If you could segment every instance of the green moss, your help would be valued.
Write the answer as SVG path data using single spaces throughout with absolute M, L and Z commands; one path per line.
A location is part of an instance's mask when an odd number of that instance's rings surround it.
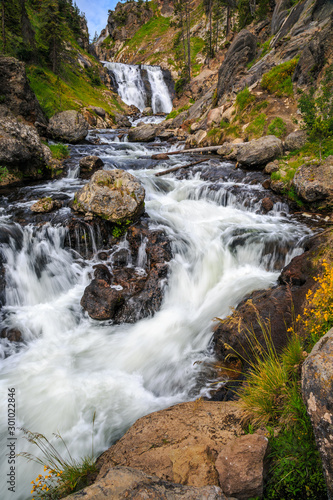
M 268 133 L 272 135 L 274 135 L 279 138 L 285 136 L 287 131 L 287 128 L 285 123 L 282 118 L 278 117 L 277 117 L 272 120 L 272 121 L 268 127 Z
M 264 74 L 261 83 L 262 88 L 266 90 L 270 93 L 274 94 L 280 97 L 283 96 L 292 96 L 293 94 L 292 76 L 298 61 L 298 57 L 287 62 L 281 64 L 273 68 L 268 73 Z
M 172 119 L 179 115 L 182 112 L 188 110 L 191 106 L 192 105 L 188 104 L 182 107 L 177 110 L 174 110 L 169 113 L 166 117 L 166 119 Z

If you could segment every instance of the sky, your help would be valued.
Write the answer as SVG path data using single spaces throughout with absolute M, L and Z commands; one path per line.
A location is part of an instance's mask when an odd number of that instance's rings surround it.
M 118 0 L 75 0 L 75 2 L 79 8 L 81 12 L 85 13 L 88 23 L 89 35 L 92 40 L 94 36 L 96 30 L 99 36 L 101 30 L 105 28 L 107 23 L 109 9 L 113 10 L 118 2 Z

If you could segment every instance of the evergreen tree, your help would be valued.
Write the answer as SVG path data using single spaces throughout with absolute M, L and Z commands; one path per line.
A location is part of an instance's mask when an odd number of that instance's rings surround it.
M 63 1 L 65 0 L 44 0 L 41 12 L 42 23 L 39 34 L 39 47 L 41 51 L 51 63 L 51 68 L 54 73 L 58 73 L 59 69 L 61 56 L 64 50 L 65 39 L 68 31 L 65 25 L 65 11 Z

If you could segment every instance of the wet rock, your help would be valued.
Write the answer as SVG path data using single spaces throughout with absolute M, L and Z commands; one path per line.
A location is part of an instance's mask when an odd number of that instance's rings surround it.
M 131 142 L 149 142 L 154 140 L 155 136 L 156 126 L 155 126 L 151 124 L 145 124 L 132 128 L 129 132 L 128 136 L 128 140 Z
M 22 334 L 21 331 L 15 328 L 9 328 L 11 329 L 6 328 L 2 330 L 0 336 L 2 338 L 6 338 L 11 342 L 22 342 L 23 340 Z
M 17 117 L 23 118 L 25 121 L 31 124 L 38 122 L 42 125 L 47 125 L 47 121 L 36 97 L 29 84 L 26 74 L 24 63 L 12 57 L 0 56 L 0 83 L 1 95 L 4 101 L 4 103 L 13 114 Z
M 270 187 L 271 181 L 270 179 L 266 179 L 266 180 L 262 182 L 262 187 L 265 189 L 269 189 Z
M 95 171 L 103 167 L 104 163 L 98 156 L 90 155 L 91 156 L 86 156 L 80 159 L 79 163 L 80 169 L 80 176 L 85 179 L 90 177 L 94 172 Z
M 285 190 L 285 185 L 283 181 L 281 180 L 271 180 L 271 182 L 270 187 L 272 191 L 279 194 L 283 194 Z
M 149 475 L 139 470 L 127 467 L 115 467 L 109 469 L 101 478 L 92 485 L 66 498 L 69 500 L 78 500 L 84 498 L 84 500 L 105 500 L 106 498 L 110 500 L 140 499 L 161 500 L 226 500 L 226 499 L 219 487 L 213 486 L 208 486 L 200 488 L 172 483 L 162 480 L 156 476 Z
M 263 208 L 265 212 L 269 212 L 273 208 L 274 204 L 272 200 L 268 197 L 266 197 L 262 199 L 261 203 Z
M 293 185 L 298 195 L 304 200 L 308 202 L 320 202 L 322 206 L 330 206 L 333 200 L 333 156 L 329 156 L 323 163 L 307 163 L 298 168 L 293 179 Z
M 55 140 L 62 141 L 74 144 L 78 143 L 84 140 L 88 133 L 89 125 L 82 114 L 74 110 L 68 110 L 54 115 L 50 120 L 47 132 L 49 136 Z
M 110 271 L 106 265 L 98 264 L 93 267 L 94 269 L 94 278 L 97 280 L 103 280 L 110 285 L 112 281 L 112 275 Z
M 265 476 L 267 471 L 265 470 L 264 463 L 268 450 L 268 438 L 257 434 L 249 434 L 240 437 L 223 446 L 217 458 L 215 465 L 219 475 L 219 479 L 222 490 L 225 495 L 238 498 L 236 500 L 247 500 L 250 498 L 262 498 Z
M 156 412 L 139 419 L 116 444 L 103 453 L 98 460 L 98 464 L 101 468 L 100 473 L 97 479 L 102 478 L 109 468 L 117 466 L 133 467 L 146 473 L 156 475 L 163 480 L 199 487 L 210 485 L 219 485 L 218 475 L 215 466 L 215 460 L 224 445 L 243 433 L 240 423 L 242 412 L 236 403 L 228 402 L 223 403 L 206 401 L 193 402 L 180 404 L 164 410 Z
M 292 151 L 302 148 L 306 143 L 307 139 L 307 135 L 305 130 L 299 130 L 291 133 L 285 138 L 284 145 L 285 150 Z
M 217 99 L 220 100 L 226 92 L 229 92 L 236 85 L 238 77 L 243 74 L 246 67 L 249 62 L 252 61 L 255 56 L 257 47 L 257 37 L 244 28 L 243 30 L 238 33 L 228 50 L 218 74 Z
M 330 329 L 317 343 L 304 363 L 302 367 L 302 395 L 312 424 L 317 445 L 321 456 L 327 488 L 328 498 L 333 498 L 333 441 L 332 437 L 333 421 L 333 381 L 332 377 L 333 369 L 333 329 Z
M 153 115 L 153 109 L 150 107 L 146 107 L 142 112 L 143 115 L 145 116 L 149 116 Z
M 112 319 L 115 315 L 117 311 L 124 301 L 123 295 L 120 291 L 110 287 L 110 285 L 103 279 L 94 279 L 86 288 L 80 303 L 84 310 L 86 310 L 92 319 L 103 320 Z
M 61 208 L 62 205 L 60 201 L 54 200 L 50 197 L 46 197 L 39 200 L 30 207 L 30 211 L 37 213 L 48 213 L 57 209 Z
M 114 223 L 121 223 L 127 220 L 134 220 L 143 212 L 145 193 L 144 189 L 138 180 L 132 175 L 125 171 L 119 169 L 115 169 L 111 171 L 100 170 L 94 173 L 88 184 L 87 184 L 76 193 L 73 205 L 74 209 L 85 214 L 96 215 Z

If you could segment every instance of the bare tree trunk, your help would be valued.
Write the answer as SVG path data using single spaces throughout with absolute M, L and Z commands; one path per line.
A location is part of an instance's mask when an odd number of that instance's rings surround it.
M 6 39 L 5 22 L 5 0 L 2 0 L 2 33 L 3 49 L 3 53 L 7 52 L 6 51 Z
M 226 36 L 227 38 L 230 32 L 231 26 L 230 27 L 231 21 L 230 10 L 230 6 L 228 3 L 227 8 L 227 17 L 226 32 Z
M 209 57 L 211 58 L 213 57 L 212 42 L 212 0 L 210 0 L 209 5 L 209 31 L 210 29 L 209 38 L 209 53 L 210 53 Z
M 183 13 L 181 9 L 180 13 L 181 27 L 181 34 L 183 45 L 184 60 L 185 68 L 187 65 L 186 48 L 185 37 L 184 26 L 184 22 Z
M 217 54 L 218 50 L 218 44 L 219 28 L 219 20 L 217 17 L 216 24 L 216 38 L 215 51 Z

